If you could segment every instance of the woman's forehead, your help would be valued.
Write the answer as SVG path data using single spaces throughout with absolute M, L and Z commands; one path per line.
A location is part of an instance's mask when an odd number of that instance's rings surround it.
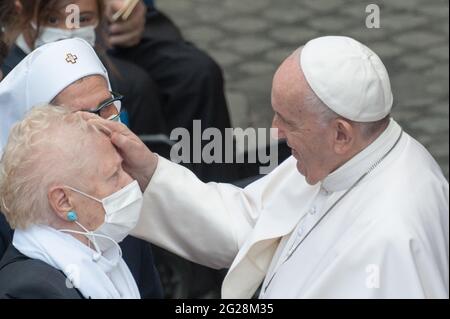
M 102 174 L 107 174 L 112 168 L 116 166 L 120 163 L 122 159 L 118 152 L 112 143 L 109 137 L 107 137 L 104 133 L 97 131 L 89 133 L 88 141 L 89 142 L 85 143 L 85 147 L 83 156 L 88 156 L 90 161 L 93 168 L 96 168 L 96 171 Z

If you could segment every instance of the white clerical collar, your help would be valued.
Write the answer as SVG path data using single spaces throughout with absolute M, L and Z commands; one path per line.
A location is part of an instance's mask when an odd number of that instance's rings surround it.
M 367 172 L 372 165 L 386 154 L 394 145 L 397 141 L 402 131 L 401 128 L 395 120 L 391 118 L 389 125 L 379 137 L 367 147 L 335 171 L 326 177 L 322 182 L 321 187 L 328 192 L 336 192 L 346 190 L 358 180 L 361 176 Z

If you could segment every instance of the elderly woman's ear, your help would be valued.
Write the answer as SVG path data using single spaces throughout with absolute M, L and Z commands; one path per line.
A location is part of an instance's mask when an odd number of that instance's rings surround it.
M 68 195 L 68 190 L 60 186 L 54 186 L 49 189 L 48 194 L 48 201 L 51 208 L 60 222 L 63 221 L 69 221 L 67 216 L 68 212 L 75 210 L 71 203 L 70 199 Z

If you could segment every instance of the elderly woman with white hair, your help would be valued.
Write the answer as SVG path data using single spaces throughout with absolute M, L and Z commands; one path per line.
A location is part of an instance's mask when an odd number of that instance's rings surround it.
M 122 159 L 106 134 L 87 122 L 80 113 L 73 113 L 61 107 L 47 106 L 33 109 L 22 122 L 18 123 L 12 130 L 0 164 L 0 207 L 9 223 L 15 230 L 13 242 L 0 263 L 0 298 L 140 298 L 138 287 L 129 269 L 122 258 L 122 253 L 118 243 L 125 238 L 137 223 L 142 203 L 142 193 L 138 184 L 122 169 Z

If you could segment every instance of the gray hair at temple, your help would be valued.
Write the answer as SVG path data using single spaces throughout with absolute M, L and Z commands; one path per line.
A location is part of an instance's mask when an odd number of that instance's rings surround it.
M 64 108 L 49 105 L 32 109 L 22 122 L 15 125 L 12 129 L 0 163 L 0 207 L 11 227 L 24 229 L 33 224 L 50 224 L 52 216 L 48 201 L 48 189 L 54 185 L 62 183 L 81 187 L 76 176 L 80 174 L 81 168 L 87 167 L 89 156 L 83 152 L 83 146 L 93 137 L 91 133 L 100 131 L 89 123 L 78 113 L 74 113 Z
M 339 115 L 327 106 L 315 93 L 312 88 L 308 84 L 308 92 L 305 96 L 303 103 L 307 107 L 309 111 L 316 113 L 319 117 L 320 121 L 319 125 L 327 126 L 332 120 L 343 117 Z M 390 116 L 390 115 L 378 121 L 372 122 L 358 122 L 347 119 L 344 119 L 354 126 L 358 128 L 362 135 L 364 139 L 369 139 L 380 132 L 379 131 L 389 122 Z M 304 46 L 302 46 L 294 52 L 295 58 L 300 62 L 301 53 Z M 299 63 L 300 69 L 302 69 L 301 64 Z

